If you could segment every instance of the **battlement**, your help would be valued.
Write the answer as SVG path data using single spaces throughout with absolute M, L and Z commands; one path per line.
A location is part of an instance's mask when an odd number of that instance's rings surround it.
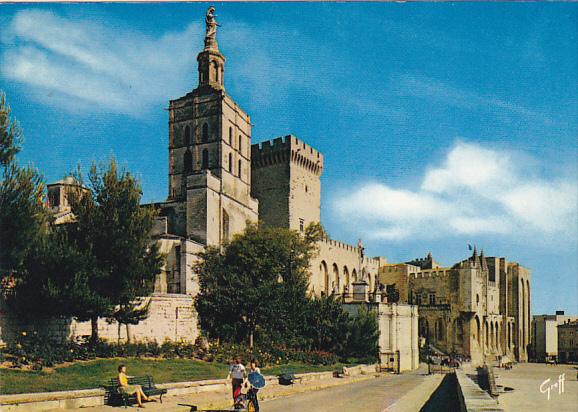
M 257 168 L 266 167 L 274 164 L 291 162 L 307 169 L 318 176 L 322 175 L 323 165 L 323 155 L 293 135 L 276 138 L 272 140 L 254 144 L 251 147 L 251 160 L 252 168 Z
M 425 270 L 413 273 L 410 273 L 410 277 L 416 279 L 439 278 L 444 277 L 448 277 L 452 269 L 448 268 L 437 268 L 435 269 L 429 270 Z
M 328 238 L 325 238 L 319 241 L 320 243 L 324 243 L 330 246 L 334 247 L 359 254 L 358 247 L 339 241 Z M 364 256 L 364 262 L 368 264 L 371 263 L 379 266 L 381 262 L 380 257 L 370 257 Z

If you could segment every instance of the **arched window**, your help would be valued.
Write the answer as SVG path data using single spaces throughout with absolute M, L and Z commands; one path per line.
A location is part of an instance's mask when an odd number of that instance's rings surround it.
M 233 141 L 233 131 L 232 127 L 229 127 L 229 145 L 231 145 L 232 147 Z
M 190 146 L 191 142 L 191 134 L 190 127 L 187 125 L 185 128 L 185 144 L 186 146 Z
M 218 84 L 219 82 L 219 67 L 217 62 L 214 62 L 213 65 L 214 66 L 215 80 Z
M 208 149 L 203 149 L 202 154 L 202 169 L 208 169 L 209 167 L 209 158 Z
M 437 333 L 436 339 L 439 341 L 443 341 L 444 339 L 444 324 L 442 319 L 440 317 L 437 321 L 437 327 L 436 325 Z
M 204 123 L 202 127 L 202 142 L 204 143 L 208 142 L 209 138 L 209 127 L 207 123 Z
M 229 153 L 228 156 L 228 167 L 229 173 L 232 173 L 233 167 L 232 153 Z
M 238 149 L 241 153 L 242 149 L 242 135 L 239 135 L 238 140 Z
M 230 226 L 230 219 L 228 213 L 223 209 L 222 214 L 223 212 L 222 219 L 222 223 L 223 227 L 222 228 L 223 238 L 224 242 L 229 240 Z
M 190 173 L 192 170 L 192 155 L 190 151 L 190 150 L 187 149 L 184 155 L 183 164 L 184 162 L 184 170 L 186 173 Z
M 242 162 L 240 158 L 238 161 L 238 176 L 241 177 L 242 173 Z
M 476 328 L 476 338 L 479 345 L 481 345 L 481 325 L 478 316 L 475 316 Z
M 320 265 L 320 271 L 323 282 L 323 287 L 326 295 L 330 294 L 329 293 L 329 277 L 328 272 L 327 265 L 325 261 L 322 261 Z
M 350 289 L 350 281 L 351 283 L 349 271 L 346 265 L 343 269 L 344 279 L 344 291 L 345 289 L 345 288 Z
M 352 273 L 353 281 L 356 282 L 357 282 L 358 278 L 356 269 L 353 269 Z
M 334 263 L 332 267 L 333 275 L 333 280 L 334 284 L 333 285 L 336 291 L 339 291 L 340 287 L 340 283 L 339 272 L 337 264 Z

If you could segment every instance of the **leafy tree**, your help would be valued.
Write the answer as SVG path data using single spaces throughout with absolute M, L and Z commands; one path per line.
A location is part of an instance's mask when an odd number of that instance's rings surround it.
M 21 277 L 23 273 L 23 265 L 29 252 L 41 239 L 48 226 L 49 217 L 43 205 L 44 187 L 42 177 L 37 170 L 30 166 L 24 167 L 19 166 L 15 156 L 20 152 L 23 140 L 23 133 L 17 121 L 11 118 L 11 112 L 4 93 L 0 91 L 0 258 L 0 278 L 11 277 Z
M 366 306 L 361 306 L 356 314 L 348 318 L 347 335 L 346 342 L 342 351 L 338 353 L 344 356 L 353 357 L 360 359 L 365 358 L 375 358 L 378 354 L 379 330 L 376 312 L 369 311 Z
M 81 320 L 91 320 L 92 326 L 91 340 L 96 340 L 98 336 L 97 321 L 98 317 L 111 317 L 126 323 L 138 323 L 146 313 L 139 309 L 135 303 L 139 297 L 148 296 L 154 290 L 154 281 L 162 266 L 163 258 L 159 251 L 159 246 L 150 236 L 157 210 L 149 208 L 139 206 L 142 194 L 138 181 L 127 170 L 119 170 L 113 158 L 107 164 L 92 165 L 88 177 L 88 187 L 84 188 L 82 175 L 77 172 L 78 188 L 70 195 L 72 211 L 76 219 L 74 223 L 67 225 L 69 240 L 80 253 L 91 256 L 92 275 L 89 280 L 90 291 L 100 298 L 95 305 L 87 305 L 74 315 Z M 103 308 L 101 302 L 106 302 Z
M 21 317 L 26 318 L 72 316 L 82 319 L 89 319 L 94 311 L 105 312 L 111 307 L 112 303 L 107 297 L 101 296 L 92 289 L 93 280 L 103 277 L 95 272 L 96 262 L 91 254 L 81 250 L 71 243 L 65 226 L 53 226 L 47 235 L 36 246 L 28 256 L 26 267 L 26 275 L 16 282 L 15 292 L 9 301 L 12 307 Z
M 327 351 L 334 353 L 343 353 L 348 334 L 349 318 L 348 313 L 344 311 L 340 302 L 338 302 L 334 296 L 320 296 L 322 297 L 310 299 L 305 307 L 307 314 L 302 327 L 310 343 L 310 349 Z
M 322 235 L 321 225 L 309 225 L 303 237 L 297 232 L 286 229 L 250 224 L 242 234 L 234 236 L 232 240 L 221 248 L 209 247 L 201 255 L 195 270 L 199 273 L 200 292 L 196 300 L 196 307 L 199 314 L 201 327 L 209 336 L 235 342 L 247 341 L 251 347 L 257 331 L 262 339 L 273 336 L 286 336 L 294 333 L 296 314 L 303 309 L 299 306 L 306 301 L 309 263 L 310 259 L 316 251 L 315 243 Z

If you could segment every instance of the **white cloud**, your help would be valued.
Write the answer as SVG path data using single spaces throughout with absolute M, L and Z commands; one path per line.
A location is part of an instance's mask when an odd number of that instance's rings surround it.
M 153 106 L 165 105 L 168 97 L 183 94 L 183 85 L 190 84 L 195 79 L 194 40 L 202 39 L 202 28 L 200 24 L 191 24 L 182 31 L 166 33 L 158 38 L 152 38 L 143 34 L 84 20 L 70 20 L 47 11 L 25 10 L 15 15 L 2 37 L 2 42 L 9 46 L 0 57 L 2 64 L 1 75 L 11 80 L 30 86 L 32 96 L 42 99 L 45 103 L 64 104 L 71 110 L 80 107 L 100 111 L 120 113 L 143 117 Z
M 536 177 L 536 160 L 528 158 L 518 153 L 485 148 L 475 144 L 457 141 L 440 163 L 429 167 L 422 178 L 421 185 L 415 190 L 397 189 L 382 183 L 370 182 L 363 185 L 353 192 L 341 193 L 333 203 L 333 211 L 341 220 L 360 225 L 366 237 L 388 240 L 415 238 L 438 238 L 455 235 L 489 235 L 520 239 L 527 238 L 531 242 L 541 239 L 553 239 L 564 240 L 576 237 L 576 225 L 578 217 L 578 190 L 574 178 L 557 177 L 554 181 Z

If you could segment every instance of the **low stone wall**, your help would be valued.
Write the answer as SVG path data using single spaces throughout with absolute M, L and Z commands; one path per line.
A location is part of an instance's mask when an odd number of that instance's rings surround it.
M 0 395 L 0 411 L 5 412 L 11 412 L 15 411 L 22 412 L 38 412 L 59 409 L 68 409 L 103 405 L 105 392 L 103 389 L 90 389 L 86 390 L 82 390 L 55 392 L 50 392 L 8 395 Z
M 433 374 L 425 377 L 423 381 L 401 397 L 400 399 L 386 408 L 384 412 L 412 412 L 419 411 L 428 401 L 431 395 L 437 390 L 445 375 L 437 374 Z
M 458 383 L 458 395 L 460 403 L 460 412 L 494 411 L 505 411 L 500 406 L 497 401 L 493 398 L 466 375 L 464 371 L 458 369 L 456 372 L 456 376 Z
M 177 341 L 183 341 L 193 343 L 198 335 L 197 317 L 192 296 L 183 294 L 167 294 L 155 293 L 149 298 L 150 302 L 149 317 L 138 324 L 129 327 L 132 342 L 143 341 L 155 341 L 160 344 L 166 340 Z M 28 323 L 23 322 L 10 311 L 3 299 L 0 298 L 0 346 L 13 342 L 21 332 L 37 331 L 41 336 L 52 341 L 61 342 L 91 334 L 91 322 L 80 322 L 70 318 L 51 319 Z M 100 318 L 98 321 L 99 337 L 112 342 L 126 342 L 128 333 L 127 326 L 123 325 L 120 331 L 116 322 L 110 323 L 105 319 Z
M 84 390 L 8 395 L 0 395 L 0 412 L 40 412 L 57 409 L 68 409 L 103 405 L 105 392 L 103 389 L 90 389 Z M 168 389 L 165 396 L 186 395 L 204 392 L 225 392 L 230 390 L 230 380 L 223 379 L 157 384 L 159 388 Z M 347 369 L 347 376 L 368 375 L 377 372 L 377 365 L 359 365 Z M 310 381 L 328 379 L 333 376 L 333 371 L 321 372 L 297 374 L 295 376 L 302 381 Z M 268 387 L 278 385 L 278 378 L 274 376 L 265 376 Z

